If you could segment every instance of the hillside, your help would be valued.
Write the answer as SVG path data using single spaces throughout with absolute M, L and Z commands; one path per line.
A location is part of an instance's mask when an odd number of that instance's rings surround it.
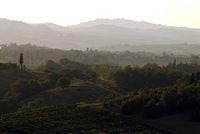
M 49 60 L 37 70 L 21 70 L 15 63 L 0 63 L 0 74 L 2 74 L 0 85 L 2 87 L 7 86 L 6 90 L 1 89 L 0 102 L 0 133 L 87 133 L 153 133 L 165 133 L 182 132 L 191 133 L 191 130 L 183 125 L 189 126 L 195 124 L 197 125 L 193 127 L 197 133 L 199 129 L 198 125 L 200 120 L 199 112 L 200 78 L 200 72 L 190 74 L 190 72 L 194 72 L 199 69 L 199 64 L 178 64 L 174 61 L 173 63 L 166 66 L 159 66 L 155 64 L 148 64 L 144 66 L 126 66 L 126 67 L 101 64 L 93 64 L 89 65 L 65 59 L 61 59 L 57 61 Z M 184 118 L 177 119 L 173 120 L 176 114 L 184 115 Z M 175 122 L 180 126 L 175 128 L 170 122 Z M 165 124 L 164 120 L 168 120 Z M 198 123 L 193 123 L 195 121 Z
M 165 133 L 182 132 L 187 129 L 186 134 L 192 131 L 183 125 L 189 126 L 195 123 L 191 122 L 195 120 L 197 125 L 200 120 L 199 112 L 200 78 L 200 72 L 191 74 L 186 71 L 193 72 L 200 67 L 198 64 L 176 64 L 175 61 L 167 66 L 159 66 L 155 64 L 148 64 L 142 67 L 136 66 L 126 66 L 126 67 L 101 64 L 94 64 L 88 65 L 66 59 L 61 59 L 58 61 L 48 60 L 44 65 L 40 66 L 39 70 L 20 70 L 16 64 L 6 63 L 1 63 L 0 66 L 1 79 L 0 86 L 7 86 L 6 90 L 1 90 L 2 94 L 0 98 L 0 133 L 87 133 L 153 133 Z M 180 120 L 174 120 L 170 117 L 176 114 L 183 114 L 186 113 Z M 177 121 L 178 127 L 173 127 L 169 122 Z M 199 128 L 194 126 L 193 128 L 198 132 Z M 166 119 L 168 123 L 162 122 Z
M 14 70 L 0 70 L 0 76 L 3 76 L 1 77 L 0 78 L 0 96 L 4 95 L 5 92 L 9 89 L 10 85 L 10 84 L 19 79 L 33 79 L 38 77 L 38 74 L 37 73 L 23 72 L 18 71 Z
M 24 133 L 77 133 L 121 133 L 152 133 L 161 134 L 163 131 L 159 129 L 142 124 L 139 123 L 134 120 L 129 119 L 122 116 L 122 115 L 111 113 L 102 109 L 91 107 L 85 106 L 87 107 L 65 106 L 62 105 L 58 106 L 53 106 L 39 109 L 35 109 L 30 111 L 22 111 L 2 116 L 0 120 L 0 133 L 13 133 L 17 134 Z
M 200 29 L 194 29 L 186 28 L 163 26 L 164 25 L 153 24 L 146 22 L 138 22 L 130 20 L 119 19 L 113 20 L 99 19 L 79 24 L 79 25 L 65 27 L 50 23 L 38 24 L 30 24 L 22 22 L 4 19 L 0 19 L 0 43 L 9 43 L 14 42 L 23 44 L 26 43 L 30 43 L 40 45 L 44 45 L 49 47 L 67 49 L 84 49 L 88 47 L 97 48 L 108 46 L 125 44 L 136 45 L 162 44 L 179 44 L 183 43 L 196 44 L 200 44 Z
M 96 84 L 91 82 L 78 81 L 70 84 L 69 87 L 64 89 L 60 88 L 56 88 L 47 90 L 44 92 L 42 92 L 34 96 L 29 99 L 25 100 L 23 105 L 22 108 L 27 109 L 35 107 L 39 107 L 46 106 L 62 104 L 69 104 L 84 103 L 101 102 L 103 98 L 113 95 L 114 93 L 113 91 L 102 87 L 97 85 Z
M 37 107 L 47 106 L 61 104 L 91 103 L 97 102 L 101 103 L 104 98 L 116 94 L 116 91 L 112 90 L 109 86 L 104 87 L 104 84 L 99 84 L 95 81 L 100 77 L 95 72 L 91 70 L 90 66 L 76 62 L 71 61 L 67 59 L 61 59 L 59 62 L 49 61 L 43 66 L 42 66 L 40 71 L 36 72 L 34 71 L 32 72 L 28 70 L 23 71 L 16 67 L 15 69 L 11 70 L 0 70 L 0 74 L 4 75 L 6 76 L 1 78 L 0 86 L 2 87 L 0 91 L 0 114 L 2 114 L 16 111 L 20 109 L 31 109 Z M 3 64 L 2 62 L 2 66 L 8 63 Z

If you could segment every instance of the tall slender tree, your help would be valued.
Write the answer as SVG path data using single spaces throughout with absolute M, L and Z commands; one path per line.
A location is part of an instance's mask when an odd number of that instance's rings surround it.
M 20 65 L 20 69 L 23 70 L 23 65 L 24 61 L 23 57 L 23 53 L 20 53 L 19 63 Z

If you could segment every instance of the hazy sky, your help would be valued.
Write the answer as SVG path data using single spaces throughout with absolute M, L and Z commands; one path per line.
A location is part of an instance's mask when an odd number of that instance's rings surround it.
M 93 20 L 97 18 L 111 18 L 109 19 L 118 18 L 122 18 L 135 20 L 140 21 L 145 21 L 162 24 L 177 26 L 197 27 L 200 28 L 200 0 L 0 0 L 0 18 L 5 18 L 26 21 L 24 22 L 38 23 L 47 22 L 51 22 L 62 25 L 67 25 L 76 24 L 84 21 Z

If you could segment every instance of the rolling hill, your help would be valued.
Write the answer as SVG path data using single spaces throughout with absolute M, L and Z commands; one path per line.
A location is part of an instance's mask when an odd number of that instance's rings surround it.
M 108 46 L 119 45 L 123 44 L 138 45 L 161 44 L 178 44 L 183 43 L 196 44 L 200 44 L 200 29 L 195 29 L 179 27 L 172 27 L 155 24 L 153 24 L 146 22 L 138 22 L 130 20 L 120 19 L 109 20 L 107 19 L 99 19 L 92 21 L 86 22 L 76 25 L 66 27 L 57 25 L 52 23 L 34 24 L 30 24 L 18 21 L 9 20 L 5 19 L 0 19 L 0 43 L 9 43 L 14 42 L 23 44 L 28 43 L 39 45 L 44 45 L 49 47 L 67 49 L 84 49 L 88 47 L 97 48 Z
M 9 88 L 11 83 L 17 80 L 18 79 L 31 79 L 36 78 L 38 77 L 36 73 L 24 72 L 22 72 L 14 70 L 0 70 L 0 75 L 2 76 L 4 76 L 0 78 L 0 87 L 1 85 L 0 92 L 0 96 L 2 96 Z
M 140 123 L 134 120 L 129 119 L 121 115 L 109 112 L 102 109 L 90 107 L 87 106 L 85 107 L 67 106 L 61 105 L 56 106 L 52 106 L 39 109 L 35 109 L 30 111 L 21 111 L 11 114 L 3 115 L 0 120 L 0 133 L 13 133 L 17 134 L 26 133 L 49 133 L 53 134 L 58 133 L 87 133 L 91 134 L 96 133 L 152 133 L 160 134 L 165 132 L 165 131 Z
M 91 82 L 77 81 L 75 82 L 73 82 L 68 88 L 64 89 L 60 88 L 50 89 L 46 91 L 40 93 L 28 99 L 23 102 L 24 103 L 22 107 L 24 109 L 29 109 L 34 107 L 38 107 L 54 105 L 62 104 L 66 104 L 85 103 L 98 102 L 99 100 L 112 95 L 114 94 L 114 91 L 110 90 L 98 85 Z

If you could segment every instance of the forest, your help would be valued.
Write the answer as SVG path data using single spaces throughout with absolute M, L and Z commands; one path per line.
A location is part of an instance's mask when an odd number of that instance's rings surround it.
M 195 134 L 200 131 L 198 127 L 183 127 L 195 123 L 200 123 L 200 61 L 198 55 L 184 56 L 185 55 L 164 54 L 160 55 L 146 52 L 112 52 L 88 49 L 84 50 L 61 50 L 35 46 L 30 44 L 24 45 L 10 44 L 12 45 L 1 45 L 0 56 L 0 76 L 1 74 L 0 83 L 0 133 L 9 133 L 13 134 L 30 133 L 145 133 L 152 134 L 173 133 L 191 133 Z M 180 125 L 174 129 L 173 122 Z

